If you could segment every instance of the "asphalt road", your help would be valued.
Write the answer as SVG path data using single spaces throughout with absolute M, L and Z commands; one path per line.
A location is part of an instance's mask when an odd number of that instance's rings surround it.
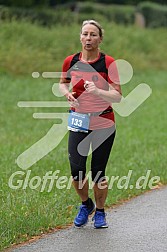
M 161 189 L 153 190 L 137 197 L 113 209 L 107 211 L 107 218 L 109 225 L 109 229 L 94 229 L 90 219 L 89 223 L 84 227 L 79 229 L 72 227 L 50 234 L 36 241 L 10 250 L 12 252 L 86 252 L 88 251 L 93 252 L 97 251 L 106 252 L 150 252 L 167 252 L 167 187 L 162 187 Z

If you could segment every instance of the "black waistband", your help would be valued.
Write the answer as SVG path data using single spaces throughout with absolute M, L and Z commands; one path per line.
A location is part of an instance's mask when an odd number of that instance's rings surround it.
M 79 113 L 88 114 L 90 116 L 98 116 L 113 112 L 113 110 L 111 107 L 104 110 L 105 111 L 93 112 L 77 112 Z M 75 110 L 71 109 L 73 110 L 68 110 L 69 112 L 73 112 L 71 111 L 75 112 Z
M 92 116 L 98 116 L 103 115 L 114 111 L 113 110 L 112 108 L 107 108 L 106 110 L 99 112 L 95 112 L 89 113 L 91 117 Z

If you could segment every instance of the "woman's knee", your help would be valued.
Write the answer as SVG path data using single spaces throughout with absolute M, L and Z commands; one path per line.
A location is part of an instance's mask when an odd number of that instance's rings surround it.
M 86 167 L 79 166 L 79 165 L 72 162 L 70 163 L 71 167 L 71 174 L 72 176 L 74 181 L 80 181 L 85 179 L 86 171 Z

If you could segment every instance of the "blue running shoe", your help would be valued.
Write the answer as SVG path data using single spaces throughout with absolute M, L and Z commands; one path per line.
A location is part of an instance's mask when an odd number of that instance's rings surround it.
M 105 216 L 107 215 L 103 212 L 97 211 L 96 211 L 94 216 L 92 220 L 94 220 L 94 228 L 108 228 L 108 224 L 107 224 Z
M 86 225 L 88 221 L 88 216 L 92 214 L 93 213 L 95 209 L 95 205 L 93 204 L 92 208 L 89 209 L 86 205 L 82 205 L 81 204 L 80 209 L 74 221 L 74 223 L 76 227 L 80 227 Z

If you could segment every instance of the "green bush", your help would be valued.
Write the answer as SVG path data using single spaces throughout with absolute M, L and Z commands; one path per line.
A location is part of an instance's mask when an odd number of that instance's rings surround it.
M 9 21 L 14 20 L 25 20 L 47 26 L 51 26 L 57 23 L 64 24 L 70 24 L 73 22 L 81 23 L 84 19 L 97 19 L 100 23 L 100 21 L 105 20 L 111 22 L 119 23 L 124 24 L 133 24 L 134 22 L 135 11 L 133 6 L 126 6 L 98 4 L 94 4 L 89 2 L 79 2 L 74 5 L 76 6 L 66 5 L 58 6 L 54 9 L 44 8 L 46 9 L 35 9 L 15 7 L 10 7 L 0 6 L 0 19 Z
M 167 6 L 161 5 L 155 3 L 149 2 L 141 2 L 137 7 L 137 11 L 138 11 L 143 15 L 145 19 L 146 27 L 156 28 L 157 27 L 163 27 L 167 26 Z
M 58 8 L 54 10 L 48 8 L 46 9 L 29 9 L 17 7 L 8 7 L 0 6 L 0 19 L 3 20 L 9 21 L 16 20 L 24 20 L 28 21 L 32 23 L 35 23 L 46 26 L 51 26 L 59 23 L 64 25 L 65 24 L 71 24 L 73 21 L 74 23 L 74 17 L 73 13 L 69 10 L 65 10 L 61 8 Z
M 135 10 L 133 6 L 117 5 L 111 4 L 113 5 L 99 4 L 93 4 L 89 2 L 78 2 L 77 5 L 76 9 L 78 10 L 79 14 L 83 14 L 84 13 L 88 15 L 89 13 L 89 16 L 92 15 L 92 17 L 96 14 L 98 14 L 108 21 L 111 21 L 116 23 L 127 24 L 132 24 L 134 23 L 135 15 Z
M 108 18 L 109 21 L 112 21 L 119 24 L 132 24 L 134 23 L 135 15 L 134 7 L 133 6 L 129 6 L 111 5 L 110 7 L 109 5 L 107 9 L 106 7 L 104 11 L 104 15 L 106 14 Z
M 37 23 L 41 25 L 50 27 L 56 25 L 54 24 L 59 24 L 63 25 L 67 24 L 71 24 L 75 22 L 80 24 L 83 20 L 88 19 L 95 19 L 100 22 L 104 20 L 105 21 L 112 22 L 125 25 L 134 24 L 135 18 L 135 11 L 140 12 L 144 16 L 146 25 L 148 27 L 154 28 L 155 27 L 167 27 L 167 6 L 163 6 L 155 3 L 147 2 L 143 2 L 139 4 L 136 9 L 134 6 L 126 5 L 105 4 L 86 2 L 77 2 L 75 3 L 69 3 L 61 5 L 57 5 L 54 9 L 48 8 L 38 8 L 30 9 L 32 8 L 10 7 L 0 6 L 0 20 L 5 20 L 9 21 L 14 20 L 25 20 L 33 23 Z

